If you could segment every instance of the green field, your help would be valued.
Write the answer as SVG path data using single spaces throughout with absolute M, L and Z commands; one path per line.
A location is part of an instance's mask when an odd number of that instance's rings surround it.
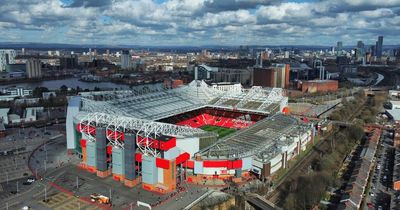
M 236 129 L 220 127 L 217 126 L 207 125 L 205 126 L 200 127 L 200 129 L 211 132 L 213 132 L 217 133 L 219 137 L 217 138 L 221 138 L 226 136 L 232 133 L 236 132 Z

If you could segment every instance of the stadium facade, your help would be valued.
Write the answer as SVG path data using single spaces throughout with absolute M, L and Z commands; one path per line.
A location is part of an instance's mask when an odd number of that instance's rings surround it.
M 67 147 L 70 152 L 79 155 L 82 160 L 80 167 L 96 174 L 101 177 L 111 176 L 129 186 L 134 186 L 141 183 L 144 189 L 165 193 L 175 190 L 182 180 L 194 181 L 200 178 L 238 178 L 253 173 L 262 178 L 267 178 L 281 168 L 287 167 L 287 162 L 306 148 L 313 139 L 314 133 L 313 126 L 287 114 L 288 99 L 281 88 L 268 88 L 254 87 L 246 89 L 239 85 L 208 86 L 204 81 L 194 81 L 187 85 L 173 89 L 165 89 L 160 86 L 152 86 L 126 91 L 114 91 L 86 92 L 70 99 L 67 116 Z M 233 129 L 237 131 L 221 138 L 216 133 L 203 130 L 204 125 L 224 129 Z

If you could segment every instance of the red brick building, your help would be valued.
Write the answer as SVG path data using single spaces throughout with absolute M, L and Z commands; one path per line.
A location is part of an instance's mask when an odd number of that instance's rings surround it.
M 310 80 L 308 81 L 300 81 L 298 84 L 298 89 L 300 89 L 303 93 L 306 92 L 310 93 L 321 92 L 333 92 L 338 90 L 338 81 L 336 80 Z
M 288 64 L 274 64 L 276 65 L 270 67 L 264 68 L 254 68 L 253 73 L 253 86 L 272 87 L 283 88 L 287 89 L 289 85 L 289 81 L 290 65 Z

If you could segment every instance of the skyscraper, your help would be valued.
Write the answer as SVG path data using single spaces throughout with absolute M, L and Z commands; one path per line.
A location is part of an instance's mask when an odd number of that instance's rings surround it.
M 359 61 L 363 59 L 365 59 L 365 46 L 363 42 L 362 41 L 358 41 L 357 44 L 356 53 L 356 57 L 357 61 Z
M 3 71 L 7 70 L 6 69 L 7 64 L 15 64 L 16 51 L 15 50 L 5 49 L 0 49 L 0 72 Z
M 27 60 L 26 65 L 27 77 L 30 78 L 38 78 L 42 77 L 42 74 L 41 63 L 40 59 L 35 58 L 31 58 Z
M 378 39 L 377 43 L 376 41 L 376 46 L 375 48 L 376 52 L 375 54 L 377 58 L 381 58 L 382 56 L 383 40 L 383 36 L 379 36 Z
M 363 50 L 365 46 L 363 42 L 364 41 L 358 41 L 357 44 L 357 48 L 362 48 Z
M 131 58 L 130 54 L 128 50 L 122 50 L 121 61 L 121 68 L 123 69 L 127 69 L 131 67 Z
M 337 45 L 336 50 L 338 55 L 341 55 L 343 48 L 343 44 L 340 40 L 338 43 L 337 41 Z

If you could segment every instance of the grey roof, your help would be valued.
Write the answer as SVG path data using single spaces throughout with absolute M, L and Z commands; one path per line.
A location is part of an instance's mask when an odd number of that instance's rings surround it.
M 215 159 L 222 158 L 233 159 L 254 156 L 261 161 L 264 162 L 268 161 L 286 149 L 286 147 L 294 143 L 294 136 L 300 133 L 310 129 L 310 125 L 303 122 L 292 116 L 277 114 L 267 118 L 246 129 L 241 130 L 218 141 L 212 145 L 200 151 L 201 156 L 206 159 Z
M 227 90 L 223 90 L 216 87 L 208 86 L 204 81 L 193 81 L 188 85 L 173 89 L 157 89 L 139 92 L 131 91 L 110 91 L 87 93 L 81 93 L 82 107 L 82 111 L 91 112 L 99 112 L 151 120 L 157 120 L 172 116 L 181 113 L 190 111 L 201 108 L 206 106 L 226 108 L 266 114 L 274 113 L 278 111 L 282 102 L 287 102 L 288 98 L 283 96 L 283 90 L 279 88 L 263 88 L 255 86 L 250 89 L 245 89 L 240 86 L 233 86 Z

